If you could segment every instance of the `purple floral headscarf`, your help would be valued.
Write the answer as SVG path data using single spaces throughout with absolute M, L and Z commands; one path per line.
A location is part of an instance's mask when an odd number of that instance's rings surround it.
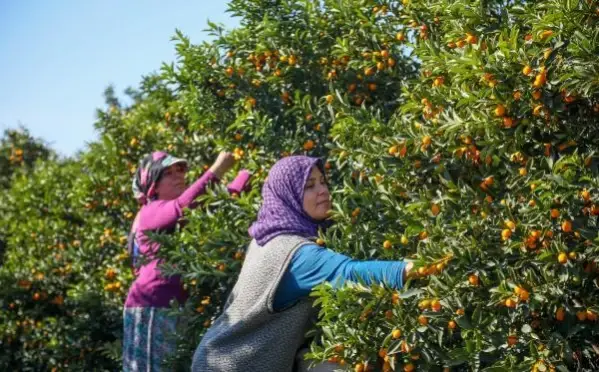
M 249 235 L 256 240 L 258 244 L 262 246 L 277 236 L 285 234 L 299 235 L 308 238 L 317 237 L 319 227 L 325 228 L 329 225 L 329 221 L 317 221 L 308 216 L 303 207 L 304 188 L 312 169 L 316 165 L 325 174 L 322 163 L 319 159 L 305 156 L 290 156 L 279 160 L 271 169 L 262 190 L 263 203 L 259 211 L 257 219 L 249 229 Z

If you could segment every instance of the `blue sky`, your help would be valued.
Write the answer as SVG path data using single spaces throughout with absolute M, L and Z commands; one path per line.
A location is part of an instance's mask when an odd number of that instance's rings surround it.
M 170 40 L 177 27 L 196 44 L 208 37 L 204 31 L 208 20 L 223 24 L 230 29 L 238 23 L 226 12 L 226 1 L 212 0 L 77 0 L 0 0 L 0 131 L 23 124 L 36 137 L 42 138 L 61 154 L 70 156 L 96 138 L 93 126 L 96 108 L 104 106 L 102 92 L 111 83 L 120 95 L 129 86 L 137 87 L 142 75 L 158 70 L 162 62 L 169 62 L 175 59 L 174 44 Z

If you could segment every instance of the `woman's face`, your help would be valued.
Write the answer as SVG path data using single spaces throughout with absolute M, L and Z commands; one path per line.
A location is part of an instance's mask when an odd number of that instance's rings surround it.
M 331 206 L 331 202 L 328 187 L 325 181 L 325 178 L 317 166 L 314 166 L 304 188 L 303 209 L 313 220 L 323 220 L 328 217 Z
M 174 164 L 164 170 L 156 186 L 156 192 L 158 199 L 165 200 L 172 200 L 177 198 L 186 190 L 185 177 L 186 171 L 187 169 L 185 164 L 177 163 L 179 164 Z

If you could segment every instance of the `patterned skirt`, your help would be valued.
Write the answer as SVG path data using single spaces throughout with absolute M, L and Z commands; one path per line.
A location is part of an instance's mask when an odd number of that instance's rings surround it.
M 137 307 L 133 308 L 125 308 L 123 316 L 124 322 L 123 353 L 123 370 L 127 372 L 132 371 L 146 371 L 150 372 L 170 369 L 163 365 L 165 359 L 175 351 L 176 347 L 176 331 L 180 321 L 180 317 L 172 315 L 172 309 L 162 308 L 150 308 Z

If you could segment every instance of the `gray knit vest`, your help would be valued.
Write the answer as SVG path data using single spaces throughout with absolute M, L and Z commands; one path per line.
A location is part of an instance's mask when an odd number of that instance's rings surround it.
M 258 372 L 262 371 L 283 372 L 291 372 L 294 367 L 294 359 L 297 351 L 304 341 L 305 332 L 310 329 L 311 317 L 315 315 L 311 299 L 305 297 L 284 310 L 275 312 L 273 306 L 275 292 L 296 250 L 302 246 L 313 242 L 299 236 L 283 235 L 274 238 L 263 246 L 259 246 L 255 240 L 250 244 L 238 279 L 225 305 L 223 312 L 205 334 L 194 355 L 192 367 L 192 371 Z

